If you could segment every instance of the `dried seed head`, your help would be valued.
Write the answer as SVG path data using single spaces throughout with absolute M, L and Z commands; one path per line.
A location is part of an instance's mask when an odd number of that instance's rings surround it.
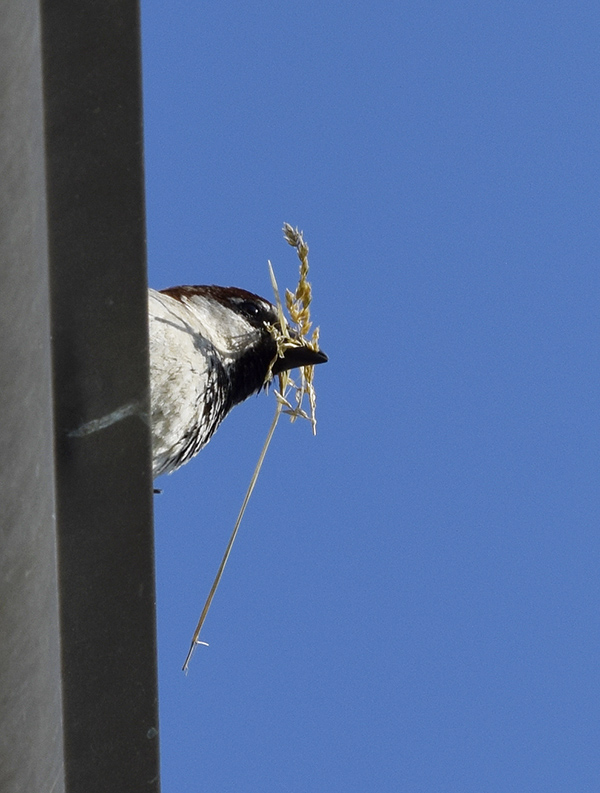
M 297 228 L 293 228 L 289 223 L 284 223 L 283 231 L 286 241 L 295 248 L 300 262 L 299 279 L 295 292 L 285 289 L 285 303 L 296 335 L 292 337 L 289 326 L 282 320 L 283 310 L 278 289 L 272 267 L 269 261 L 270 273 L 280 320 L 280 328 L 270 328 L 277 344 L 277 357 L 282 356 L 289 347 L 306 346 L 318 351 L 318 328 L 314 329 L 312 337 L 307 338 L 312 326 L 310 318 L 310 304 L 312 300 L 312 292 L 308 276 L 309 267 L 308 260 L 308 246 L 303 238 L 303 233 Z M 298 385 L 292 380 L 288 371 L 279 374 L 280 388 L 276 395 L 293 421 L 300 417 L 309 419 L 316 434 L 316 420 L 315 416 L 316 396 L 313 384 L 314 376 L 314 366 L 300 367 L 300 381 Z M 304 395 L 308 395 L 310 406 L 310 415 L 302 408 Z M 291 406 L 286 396 L 293 389 L 295 393 L 295 407 Z

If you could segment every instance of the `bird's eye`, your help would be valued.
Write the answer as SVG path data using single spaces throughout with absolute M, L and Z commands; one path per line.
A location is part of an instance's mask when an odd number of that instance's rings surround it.
M 261 313 L 261 308 L 255 302 L 251 301 L 244 301 L 239 304 L 239 309 L 249 317 L 258 317 Z

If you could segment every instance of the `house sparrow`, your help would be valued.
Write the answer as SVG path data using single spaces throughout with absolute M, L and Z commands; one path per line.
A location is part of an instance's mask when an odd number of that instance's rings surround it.
M 279 326 L 276 308 L 266 299 L 239 288 L 215 286 L 178 286 L 159 291 L 149 289 L 149 319 L 153 477 L 172 472 L 188 461 L 206 445 L 231 408 L 265 387 L 271 363 L 277 354 L 276 343 L 267 326 Z M 327 362 L 327 355 L 302 345 L 288 350 L 274 362 L 271 371 L 274 375 L 296 367 Z

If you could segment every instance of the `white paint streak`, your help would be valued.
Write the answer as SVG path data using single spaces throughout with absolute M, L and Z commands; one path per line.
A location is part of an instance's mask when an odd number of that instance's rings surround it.
M 146 414 L 141 409 L 139 403 L 135 402 L 121 406 L 114 411 L 98 419 L 95 419 L 85 423 L 76 429 L 68 433 L 68 437 L 82 437 L 94 433 L 128 417 L 134 415 L 140 416 L 144 421 L 148 421 Z

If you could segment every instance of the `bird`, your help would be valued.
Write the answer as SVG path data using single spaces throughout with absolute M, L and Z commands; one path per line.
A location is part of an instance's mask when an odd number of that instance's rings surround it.
M 264 298 L 241 288 L 210 285 L 182 285 L 159 290 L 149 289 L 149 319 L 151 410 L 153 477 L 171 473 L 190 460 L 208 443 L 220 424 L 233 407 L 266 387 L 271 376 L 298 367 L 324 363 L 329 359 L 320 349 L 314 350 L 296 333 L 298 344 L 278 356 L 276 342 L 270 327 L 280 327 L 276 306 Z

